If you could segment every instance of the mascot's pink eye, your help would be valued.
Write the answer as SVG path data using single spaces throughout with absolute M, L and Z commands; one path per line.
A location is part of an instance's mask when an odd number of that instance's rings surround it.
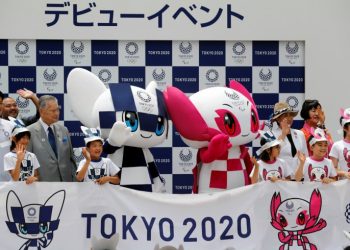
M 220 131 L 232 137 L 239 135 L 241 132 L 240 124 L 235 115 L 230 112 L 229 110 L 223 109 L 219 109 L 215 111 L 218 115 L 219 116 L 215 118 L 215 121 Z
M 251 112 L 251 131 L 254 133 L 258 131 L 259 127 L 258 117 L 256 111 L 252 109 Z
M 302 212 L 300 213 L 299 214 L 297 220 L 297 224 L 302 225 L 304 225 L 305 221 L 305 216 Z
M 308 215 L 307 215 L 305 210 L 301 212 L 298 214 L 298 216 L 296 222 L 298 225 L 303 225 L 305 224 L 307 219 L 308 219 Z
M 325 175 L 323 173 L 320 178 L 322 181 L 325 177 Z
M 230 115 L 232 114 L 226 113 L 224 117 L 224 123 L 225 129 L 229 135 L 233 135 L 235 131 L 235 123 L 234 118 Z
M 278 215 L 278 220 L 282 227 L 286 227 L 288 224 L 287 220 L 286 219 L 283 215 L 279 214 Z

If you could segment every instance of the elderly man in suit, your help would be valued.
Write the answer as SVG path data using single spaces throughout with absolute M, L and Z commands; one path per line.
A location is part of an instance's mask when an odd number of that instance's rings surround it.
M 39 168 L 40 181 L 50 181 L 54 182 L 67 181 L 74 181 L 76 169 L 75 161 L 73 159 L 73 151 L 70 138 L 69 133 L 66 127 L 56 122 L 59 120 L 59 112 L 60 112 L 57 99 L 53 96 L 48 95 L 40 96 L 39 104 L 40 119 L 35 123 L 27 127 L 31 133 L 31 138 L 27 150 L 34 153 L 37 157 L 41 167 Z

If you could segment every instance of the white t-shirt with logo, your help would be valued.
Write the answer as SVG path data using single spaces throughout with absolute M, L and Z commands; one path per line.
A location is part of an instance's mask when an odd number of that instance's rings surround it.
M 40 166 L 38 161 L 34 153 L 33 153 L 26 151 L 25 154 L 24 158 L 21 164 L 21 168 L 19 180 L 17 181 L 24 181 L 30 176 L 34 176 L 34 174 L 35 170 L 39 168 Z M 4 170 L 7 171 L 14 170 L 16 165 L 17 158 L 17 154 L 14 152 L 8 152 L 4 157 Z
M 275 177 L 279 179 L 284 179 L 287 177 L 292 175 L 291 167 L 287 166 L 287 165 L 285 160 L 278 158 L 274 161 L 265 162 L 261 160 L 258 161 L 259 167 L 259 181 L 265 181 L 274 176 Z M 250 178 L 253 175 L 255 167 L 251 173 Z
M 348 172 L 350 172 L 350 142 L 345 140 L 341 140 L 334 143 L 329 154 L 329 156 L 336 158 L 338 161 L 338 168 L 343 171 Z M 345 179 L 345 177 L 341 177 L 341 179 Z
M 304 164 L 303 171 L 304 181 L 322 181 L 323 178 L 328 177 L 336 177 L 337 175 L 336 170 L 331 160 L 327 158 L 325 158 L 322 160 L 316 160 L 311 157 L 307 157 Z
M 120 170 L 120 168 L 115 165 L 109 158 L 100 158 L 100 160 L 96 161 L 91 161 L 84 177 L 84 181 L 94 181 L 104 176 L 115 176 Z M 87 159 L 83 159 L 79 164 L 77 171 L 78 173 L 82 169 Z

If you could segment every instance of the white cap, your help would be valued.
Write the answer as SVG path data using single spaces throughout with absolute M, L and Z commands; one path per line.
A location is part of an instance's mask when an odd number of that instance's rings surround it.
M 81 126 L 81 129 L 83 133 L 84 133 L 86 137 L 84 139 L 85 145 L 86 145 L 90 142 L 99 140 L 100 141 L 103 143 L 104 143 L 104 141 L 100 136 L 100 131 L 98 129 L 94 128 L 88 128 L 84 126 Z
M 262 152 L 267 149 L 278 145 L 282 145 L 283 143 L 284 142 L 276 138 L 272 131 L 265 131 L 259 130 L 260 137 L 261 135 L 267 142 L 258 150 L 256 152 L 257 155 L 261 155 Z
M 29 132 L 30 134 L 30 132 L 25 126 L 25 125 L 22 120 L 14 118 L 9 116 L 8 119 L 9 117 L 10 123 L 11 121 L 14 125 L 14 126 L 11 136 L 15 136 L 19 134 L 25 132 Z
M 311 140 L 309 141 L 309 145 L 311 146 L 315 144 L 317 142 L 324 141 L 328 142 L 328 141 L 325 134 L 324 130 L 320 128 L 315 128 L 317 129 L 311 129 L 311 131 L 310 131 L 312 136 L 313 136 Z
M 345 124 L 350 123 L 350 108 L 345 109 L 345 111 L 342 107 L 340 110 L 341 120 L 341 124 L 343 128 Z

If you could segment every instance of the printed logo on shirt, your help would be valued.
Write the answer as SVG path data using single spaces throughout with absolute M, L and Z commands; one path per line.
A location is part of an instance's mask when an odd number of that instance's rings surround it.
M 94 167 L 89 167 L 88 172 L 88 178 L 93 181 L 97 180 L 105 176 L 107 176 L 107 168 L 106 163 L 103 162 L 101 165 L 102 166 Z
M 274 177 L 280 179 L 281 179 L 283 175 L 282 172 L 282 168 L 280 167 L 279 166 L 277 170 L 271 170 L 267 171 L 264 167 L 263 172 L 263 176 L 264 180 L 269 180 L 273 178 L 271 177 Z
M 26 159 L 22 161 L 21 166 L 21 170 L 20 174 L 19 181 L 23 181 L 27 180 L 28 177 L 33 175 L 34 168 L 32 160 L 29 158 L 30 156 L 27 157 L 30 159 Z
M 308 168 L 308 174 L 310 181 L 315 181 L 319 182 L 323 180 L 326 177 L 328 177 L 328 167 L 326 166 L 323 167 L 325 168 L 319 167 L 314 167 L 310 164 Z

